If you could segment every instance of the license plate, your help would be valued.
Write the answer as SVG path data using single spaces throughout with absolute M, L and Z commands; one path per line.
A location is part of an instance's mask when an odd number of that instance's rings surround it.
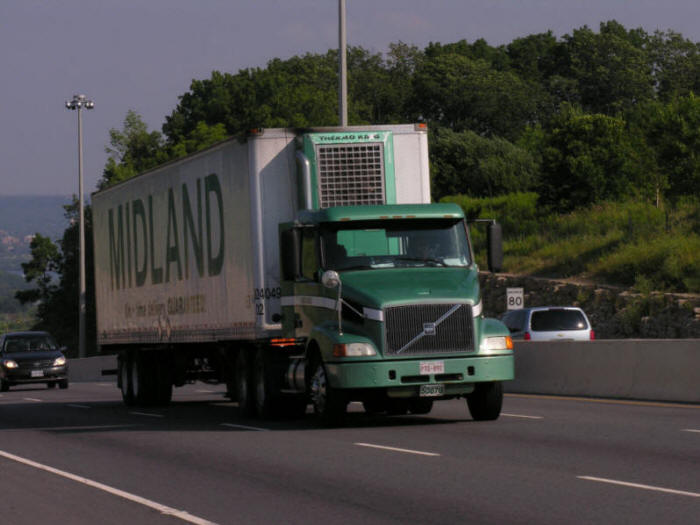
M 32 370 L 31 373 L 31 377 L 43 377 L 44 375 L 44 374 L 43 370 Z
M 420 361 L 420 375 L 440 374 L 444 373 L 445 369 L 444 361 Z
M 443 384 L 427 384 L 420 386 L 419 395 L 421 397 L 436 397 L 444 395 L 445 388 Z

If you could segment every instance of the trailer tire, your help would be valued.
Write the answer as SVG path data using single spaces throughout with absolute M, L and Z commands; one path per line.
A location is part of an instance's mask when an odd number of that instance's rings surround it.
M 321 423 L 327 426 L 335 426 L 342 422 L 346 412 L 347 404 L 347 400 L 342 393 L 331 386 L 328 377 L 325 366 L 321 360 L 317 357 L 315 367 L 312 367 L 313 373 L 310 382 L 310 390 L 311 400 L 314 408 L 314 412 Z
M 247 417 L 251 417 L 255 415 L 255 411 L 256 407 L 254 393 L 254 387 L 252 379 L 251 358 L 249 351 L 245 349 L 240 349 L 236 358 L 235 375 L 235 383 L 239 408 L 242 414 Z
M 132 406 L 135 404 L 135 400 L 133 392 L 133 385 L 131 380 L 132 366 L 131 362 L 132 358 L 130 354 L 123 354 L 118 361 L 119 381 L 119 385 L 124 404 L 128 406 Z
M 467 402 L 470 414 L 474 420 L 479 421 L 495 420 L 499 417 L 501 410 L 503 398 L 503 388 L 501 382 L 492 382 L 488 383 L 477 383 L 473 392 L 467 396 Z
M 161 406 L 167 405 L 171 402 L 173 386 L 172 382 L 171 369 L 168 362 L 163 359 L 158 359 L 156 358 L 151 369 L 153 375 L 155 387 L 154 400 L 154 404 Z M 160 357 L 165 357 L 161 355 Z
M 280 387 L 272 357 L 265 348 L 261 348 L 256 351 L 253 373 L 255 390 L 255 405 L 258 416 L 262 418 L 270 418 L 279 415 L 280 409 L 279 388 Z

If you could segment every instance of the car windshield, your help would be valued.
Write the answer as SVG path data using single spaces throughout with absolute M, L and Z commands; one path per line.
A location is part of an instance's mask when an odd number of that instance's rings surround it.
M 349 223 L 326 225 L 321 231 L 321 242 L 325 269 L 343 270 L 370 269 L 406 267 L 465 267 L 472 263 L 465 225 L 462 220 L 409 220 L 360 221 Z
M 43 334 L 39 334 L 35 335 L 10 336 L 6 338 L 4 344 L 3 351 L 7 353 L 28 352 L 51 350 L 57 349 L 57 345 L 50 336 Z
M 534 331 L 556 331 L 583 330 L 588 328 L 586 320 L 582 313 L 578 310 L 560 309 L 552 309 L 548 310 L 534 311 L 531 318 L 531 329 Z

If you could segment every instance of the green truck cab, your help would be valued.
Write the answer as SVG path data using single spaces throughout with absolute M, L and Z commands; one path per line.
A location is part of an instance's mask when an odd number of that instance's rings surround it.
M 290 380 L 306 382 L 295 386 L 308 392 L 315 411 L 325 421 L 339 420 L 350 401 L 361 401 L 368 412 L 429 413 L 433 401 L 465 396 L 474 419 L 496 419 L 502 405 L 502 381 L 513 379 L 513 352 L 508 330 L 500 321 L 483 317 L 478 278 L 467 223 L 462 210 L 454 203 L 333 207 L 299 214 L 298 222 L 281 227 L 282 287 L 282 318 L 284 337 L 304 345 L 304 355 L 292 368 L 297 375 Z

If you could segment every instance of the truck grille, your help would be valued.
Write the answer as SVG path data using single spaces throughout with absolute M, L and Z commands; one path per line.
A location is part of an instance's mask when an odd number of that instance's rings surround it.
M 386 345 L 385 355 L 415 355 L 462 352 L 474 352 L 474 344 L 472 306 L 467 304 L 420 304 L 393 307 L 385 309 L 386 327 Z
M 317 146 L 320 208 L 325 208 L 333 206 L 386 204 L 384 178 L 383 143 L 359 143 L 357 144 L 323 145 Z

